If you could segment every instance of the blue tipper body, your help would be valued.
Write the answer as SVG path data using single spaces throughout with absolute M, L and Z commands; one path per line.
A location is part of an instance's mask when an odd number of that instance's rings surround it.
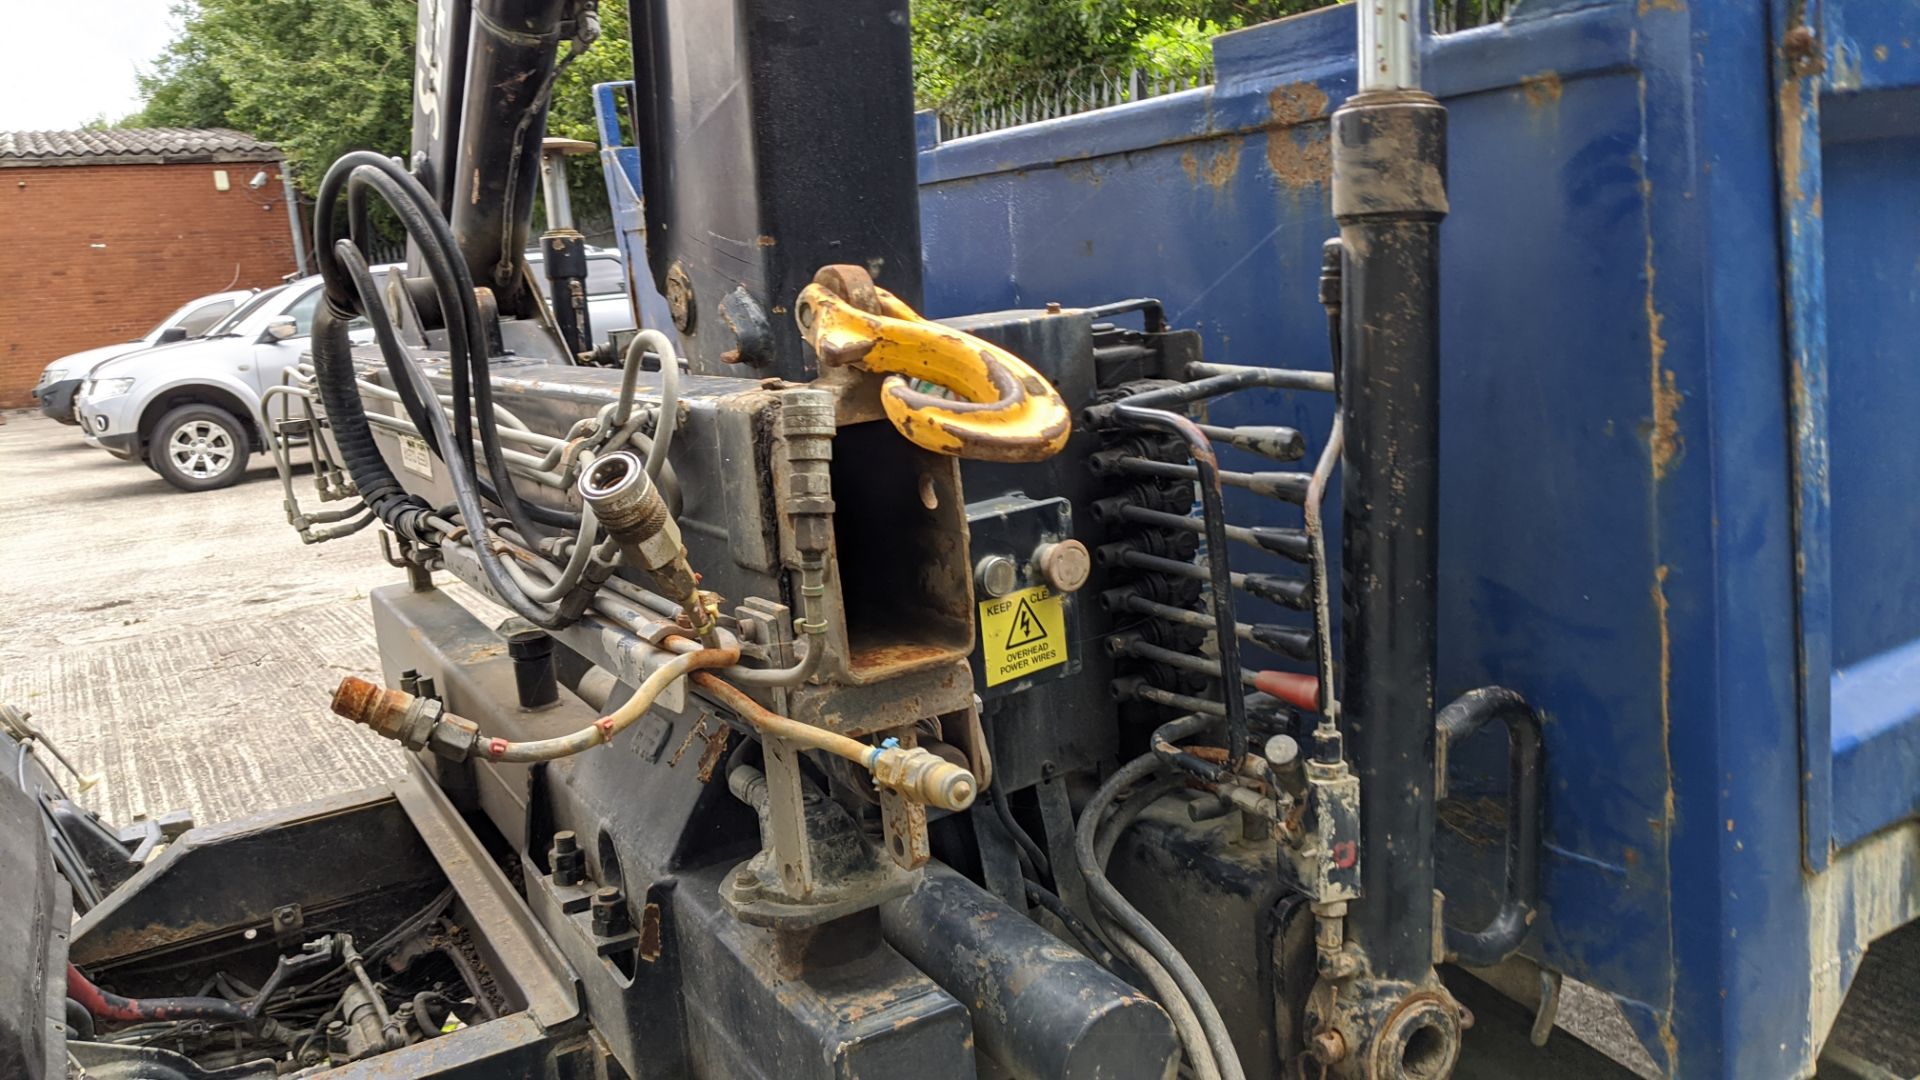
M 1450 212 L 1442 231 L 1440 702 L 1488 683 L 1517 688 L 1544 711 L 1549 773 L 1545 905 L 1525 950 L 1542 963 L 1614 994 L 1658 1067 L 1677 1076 L 1740 1078 L 1807 1075 L 1868 943 L 1920 914 L 1920 230 L 1920 5 L 1874 1 L 1520 0 L 1504 23 L 1429 37 L 1422 79 L 1450 108 Z M 928 316 L 1159 296 L 1172 327 L 1201 330 L 1210 361 L 1323 368 L 1327 350 L 1316 285 L 1329 216 L 1327 116 L 1353 90 L 1354 10 L 1344 5 L 1215 39 L 1215 86 L 942 144 L 932 115 L 919 118 Z M 1454 920 L 1476 924 L 1497 896 L 1503 749 L 1492 731 L 1455 750 L 1441 830 L 1441 884 Z M 1327 430 L 1330 404 L 1317 395 L 1253 391 L 1215 405 L 1215 420 Z M 1228 494 L 1234 521 L 1295 525 L 1266 501 Z M 605 144 L 620 145 L 612 92 L 601 87 Z M 607 171 L 638 177 L 637 152 L 619 145 Z M 1235 570 L 1277 569 L 1236 548 Z M 1270 608 L 1242 616 L 1282 623 L 1300 616 Z M 1225 449 L 1223 466 L 1260 467 Z
M 1920 912 L 1920 267 L 1920 6 L 1859 0 L 1812 3 L 1812 57 L 1795 61 L 1789 5 L 1686 0 L 1591 3 L 1521 0 L 1505 23 L 1429 38 L 1422 77 L 1450 108 L 1450 214 L 1443 228 L 1441 700 L 1490 682 L 1518 688 L 1545 711 L 1550 774 L 1545 909 L 1527 949 L 1544 963 L 1616 994 L 1656 1064 L 1690 1078 L 1806 1074 L 1869 941 Z M 1342 6 L 1216 39 L 1216 86 L 943 144 L 925 116 L 921 162 L 928 315 L 1160 296 L 1173 326 L 1202 330 L 1210 360 L 1324 367 L 1327 346 L 1315 285 L 1329 218 L 1327 116 L 1353 88 L 1354 12 Z M 1442 833 L 1442 887 L 1461 922 L 1488 908 L 1499 882 L 1476 810 L 1504 776 L 1497 731 L 1457 751 Z M 1312 395 L 1242 394 L 1217 407 L 1222 422 L 1287 424 L 1324 433 L 1328 404 Z M 1279 512 L 1248 498 L 1229 509 L 1242 522 Z

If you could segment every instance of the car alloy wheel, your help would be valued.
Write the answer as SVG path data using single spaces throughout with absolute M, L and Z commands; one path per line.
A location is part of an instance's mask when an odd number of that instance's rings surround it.
M 169 439 L 167 452 L 181 474 L 200 480 L 212 479 L 224 472 L 237 452 L 233 434 L 210 420 L 196 419 L 177 427 Z

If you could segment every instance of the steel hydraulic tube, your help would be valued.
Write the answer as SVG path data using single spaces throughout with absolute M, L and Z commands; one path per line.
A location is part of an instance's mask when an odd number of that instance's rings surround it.
M 1435 792 L 1434 686 L 1438 509 L 1438 229 L 1445 212 L 1445 109 L 1419 90 L 1383 90 L 1356 95 L 1332 117 L 1332 201 L 1345 251 L 1341 401 L 1345 417 L 1343 472 L 1343 718 L 1361 784 L 1361 899 L 1351 908 L 1347 930 L 1378 980 L 1423 984 L 1432 980 Z

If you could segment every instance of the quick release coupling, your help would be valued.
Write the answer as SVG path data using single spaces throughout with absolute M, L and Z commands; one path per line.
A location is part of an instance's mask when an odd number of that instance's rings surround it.
M 348 675 L 337 687 L 331 705 L 333 713 L 367 727 L 383 737 L 397 741 L 412 750 L 431 749 L 436 755 L 458 761 L 465 760 L 471 753 L 479 737 L 478 726 L 471 721 L 445 710 L 443 703 L 433 698 L 420 697 L 401 690 L 383 688 L 367 680 Z
M 639 456 L 623 449 L 596 459 L 583 471 L 577 486 L 582 500 L 591 508 L 604 530 L 619 543 L 629 564 L 644 571 L 664 594 L 682 606 L 697 637 L 710 638 L 715 627 L 714 617 L 698 587 L 698 577 L 690 565 L 678 526 Z
M 971 806 L 977 794 L 978 783 L 970 771 L 946 761 L 925 748 L 882 747 L 872 748 L 867 765 L 876 782 L 901 793 L 910 799 L 949 811 L 962 811 Z

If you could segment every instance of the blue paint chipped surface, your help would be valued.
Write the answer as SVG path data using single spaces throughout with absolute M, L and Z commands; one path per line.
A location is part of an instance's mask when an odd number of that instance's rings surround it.
M 1528 950 L 1548 964 L 1615 993 L 1649 1053 L 1688 1076 L 1789 1076 L 1809 1069 L 1824 1031 L 1815 971 L 1829 965 L 1843 984 L 1858 957 L 1855 909 L 1904 880 L 1842 850 L 1824 876 L 1808 876 L 1805 853 L 1827 850 L 1827 828 L 1802 836 L 1803 772 L 1834 769 L 1834 799 L 1871 796 L 1833 819 L 1865 834 L 1913 812 L 1914 778 L 1848 771 L 1861 755 L 1832 756 L 1825 730 L 1827 666 L 1808 669 L 1821 693 L 1801 693 L 1802 611 L 1824 611 L 1796 574 L 1796 554 L 1832 543 L 1834 644 L 1844 666 L 1857 633 L 1884 652 L 1920 635 L 1920 605 L 1882 588 L 1878 608 L 1854 611 L 1851 575 L 1862 566 L 1911 586 L 1920 500 L 1842 475 L 1906 437 L 1920 408 L 1920 367 L 1871 362 L 1851 341 L 1909 350 L 1920 329 L 1898 296 L 1835 296 L 1871 259 L 1837 268 L 1836 241 L 1886 255 L 1915 230 L 1893 221 L 1853 232 L 1834 192 L 1872 181 L 1875 153 L 1912 175 L 1920 152 L 1890 132 L 1920 81 L 1913 12 L 1860 0 L 1821 5 L 1852 42 L 1845 98 L 1894 94 L 1859 112 L 1825 101 L 1826 205 L 1801 192 L 1798 214 L 1825 213 L 1825 246 L 1791 243 L 1794 215 L 1782 212 L 1773 43 L 1781 25 L 1761 4 L 1521 3 L 1508 23 L 1432 41 L 1424 72 L 1450 109 L 1452 213 L 1443 229 L 1441 698 L 1493 681 L 1519 688 L 1545 710 L 1550 780 L 1546 907 Z M 929 314 L 1158 295 L 1176 326 L 1201 331 L 1210 360 L 1324 368 L 1324 319 L 1315 299 L 1320 243 L 1333 232 L 1324 180 L 1324 116 L 1351 91 L 1352 11 L 1339 8 L 1229 35 L 1217 42 L 1215 87 L 942 145 L 923 135 L 921 165 Z M 1789 314 L 1832 361 L 1832 524 L 1796 528 Z M 1443 885 L 1463 923 L 1498 887 L 1464 817 L 1442 835 Z M 1217 404 L 1215 422 L 1279 423 L 1324 433 L 1328 405 L 1310 396 L 1268 391 Z M 1498 799 L 1501 751 L 1492 738 L 1457 749 L 1453 790 Z M 1878 737 L 1915 735 L 1920 686 L 1883 685 Z M 1234 519 L 1298 523 L 1230 492 Z M 1854 731 L 1850 698 L 1834 683 L 1836 731 Z M 1236 549 L 1236 569 L 1277 571 Z M 1815 920 L 1842 895 L 1846 919 Z M 1891 197 L 1862 189 L 1859 213 Z

